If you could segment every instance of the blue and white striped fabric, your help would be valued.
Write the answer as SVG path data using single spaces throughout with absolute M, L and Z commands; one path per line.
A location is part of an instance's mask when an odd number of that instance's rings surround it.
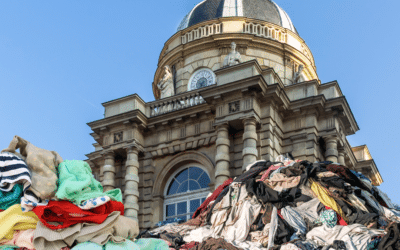
M 34 194 L 30 189 L 32 181 L 31 180 L 31 173 L 27 165 L 23 159 L 16 155 L 12 153 L 6 152 L 2 152 L 0 155 L 0 191 L 5 192 L 10 192 L 17 183 L 23 184 L 23 196 L 21 199 L 21 207 L 22 211 L 27 212 L 31 210 L 38 205 L 47 205 L 48 201 L 43 201 Z
M 23 191 L 26 191 L 30 187 L 31 183 L 31 174 L 25 162 L 21 158 L 14 154 L 7 152 L 2 152 L 0 155 L 0 190 L 4 192 L 8 192 L 12 190 L 12 189 L 16 183 L 23 183 Z

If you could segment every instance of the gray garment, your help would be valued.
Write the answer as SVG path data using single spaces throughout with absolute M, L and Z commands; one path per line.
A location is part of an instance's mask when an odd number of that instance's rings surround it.
M 365 206 L 365 202 L 356 196 L 357 195 L 352 194 L 348 194 L 347 196 L 351 203 L 357 208 L 368 213 L 369 213 L 368 209 Z
M 297 207 L 293 207 L 293 209 L 301 215 L 303 219 L 307 219 L 312 222 L 313 222 L 319 219 L 319 215 L 317 211 L 320 202 L 318 198 L 315 198 Z
M 112 241 L 116 243 L 120 243 L 125 241 L 126 238 L 131 239 L 137 236 L 139 232 L 139 228 L 137 222 L 127 217 L 121 216 L 119 211 L 113 211 L 102 224 L 88 223 L 80 223 L 64 229 L 56 230 L 52 230 L 43 225 L 41 222 L 38 222 L 34 235 L 33 244 L 36 249 L 58 250 L 64 247 L 71 247 L 75 242 L 80 243 L 90 241 L 104 246 L 107 242 Z
M 291 207 L 289 206 L 287 206 L 281 209 L 281 214 L 287 223 L 291 226 L 296 230 L 296 235 L 302 235 L 306 234 L 307 227 L 305 222 L 303 218 L 301 217 L 300 213 L 295 210 Z
M 378 191 L 379 195 L 384 201 L 387 205 L 389 209 L 394 209 L 394 206 L 391 200 L 386 193 L 385 193 L 377 187 L 374 188 Z
M 278 218 L 277 209 L 274 205 L 271 215 L 271 220 L 269 229 L 268 244 L 268 249 L 271 249 L 274 245 L 274 239 L 277 231 L 278 225 Z
M 363 196 L 370 206 L 374 207 L 377 211 L 378 210 L 379 215 L 385 215 L 385 212 L 381 205 L 378 203 L 372 195 L 372 194 L 364 190 L 361 190 L 361 195 Z

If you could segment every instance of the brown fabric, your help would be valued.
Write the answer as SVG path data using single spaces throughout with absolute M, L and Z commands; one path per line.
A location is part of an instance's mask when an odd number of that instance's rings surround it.
M 139 231 L 138 223 L 134 220 L 120 215 L 120 212 L 116 211 L 110 214 L 102 224 L 88 223 L 80 223 L 64 229 L 58 230 L 53 230 L 49 229 L 40 222 L 39 222 L 35 231 L 33 242 L 36 249 L 57 250 L 67 246 L 70 247 L 75 243 L 80 243 L 90 241 L 102 245 L 106 244 L 110 240 L 116 243 L 120 243 L 125 241 L 125 239 L 132 239 L 138 235 Z
M 63 160 L 59 154 L 54 151 L 50 151 L 36 147 L 34 145 L 18 136 L 14 136 L 13 140 L 10 142 L 9 147 L 0 152 L 5 152 L 16 153 L 16 150 L 19 149 L 21 154 L 25 159 L 25 161 L 31 171 L 31 176 L 32 184 L 29 189 L 37 196 L 43 199 L 49 199 L 54 197 L 57 187 L 56 183 L 58 179 L 57 176 L 56 168 Z

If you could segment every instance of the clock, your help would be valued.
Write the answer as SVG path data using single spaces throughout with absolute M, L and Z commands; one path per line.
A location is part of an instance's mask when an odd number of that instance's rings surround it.
M 190 79 L 189 78 L 188 91 L 189 91 L 205 87 L 212 85 L 216 83 L 216 77 L 214 73 L 211 69 L 205 68 L 201 68 L 193 73 Z

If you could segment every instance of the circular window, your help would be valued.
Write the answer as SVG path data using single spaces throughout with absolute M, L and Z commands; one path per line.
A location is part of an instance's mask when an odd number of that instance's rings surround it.
M 207 173 L 199 167 L 191 166 L 180 170 L 177 173 L 170 181 L 167 187 L 164 205 L 164 219 L 167 221 L 172 221 L 179 218 L 179 219 L 188 220 L 205 199 L 210 191 L 208 184 L 210 183 L 210 179 Z

